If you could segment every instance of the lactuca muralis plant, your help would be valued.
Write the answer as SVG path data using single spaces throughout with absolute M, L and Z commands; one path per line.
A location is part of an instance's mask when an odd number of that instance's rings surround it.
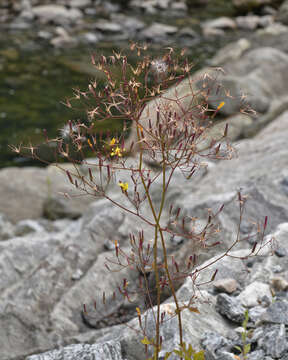
M 146 351 L 146 358 L 158 359 L 162 344 L 161 325 L 175 315 L 178 319 L 179 349 L 173 352 L 181 358 L 203 358 L 203 352 L 197 353 L 183 342 L 182 311 L 186 309 L 197 313 L 196 292 L 192 292 L 190 301 L 183 303 L 178 300 L 176 291 L 179 283 L 190 276 L 196 290 L 200 285 L 198 281 L 199 274 L 224 257 L 229 255 L 231 251 L 239 242 L 248 240 L 238 232 L 228 249 L 217 258 L 204 266 L 198 265 L 196 253 L 188 254 L 181 264 L 168 254 L 166 240 L 173 235 L 181 237 L 204 251 L 219 244 L 213 238 L 220 231 L 216 218 L 223 209 L 222 205 L 217 213 L 209 212 L 206 225 L 196 232 L 193 216 L 182 216 L 181 208 L 176 208 L 167 202 L 167 194 L 173 177 L 180 174 L 188 181 L 205 165 L 204 159 L 223 160 L 232 158 L 233 149 L 229 141 L 227 124 L 221 136 L 215 138 L 210 134 L 218 113 L 227 100 L 232 101 L 228 91 L 223 99 L 219 94 L 226 94 L 217 80 L 217 70 L 198 79 L 193 78 L 190 73 L 192 68 L 183 51 L 177 56 L 172 48 L 164 49 L 163 55 L 155 58 L 148 55 L 145 47 L 132 44 L 129 51 L 138 59 L 135 66 L 130 65 L 126 54 L 115 52 L 111 57 L 92 57 L 92 62 L 98 71 L 104 74 L 105 81 L 99 86 L 96 80 L 89 84 L 87 91 L 76 90 L 73 98 L 66 100 L 66 106 L 73 107 L 76 101 L 82 102 L 87 110 L 87 118 L 85 122 L 69 121 L 65 128 L 65 138 L 61 137 L 53 140 L 57 155 L 74 164 L 74 171 L 67 171 L 59 162 L 54 164 L 65 172 L 71 184 L 84 193 L 107 199 L 117 207 L 138 218 L 153 229 L 154 235 L 152 241 L 146 239 L 144 231 L 130 235 L 131 252 L 125 253 L 119 242 L 115 241 L 115 260 L 111 261 L 119 270 L 126 267 L 141 273 L 139 288 L 146 300 L 146 307 L 152 311 L 155 328 L 155 335 L 149 338 L 146 331 L 143 311 L 135 303 L 135 315 L 139 321 L 139 329 L 142 333 L 142 342 Z M 265 219 L 264 226 L 257 229 L 250 237 L 255 236 L 256 240 L 249 256 L 254 256 L 264 245 L 263 238 L 268 219 Z M 174 300 L 175 310 L 161 311 L 162 295 L 168 291 Z M 98 130 L 105 122 L 122 124 L 122 130 L 116 133 L 102 133 Z M 124 278 L 117 290 L 120 295 L 131 301 L 130 283 Z M 239 230 L 246 198 L 239 193 L 238 198 L 240 207 Z M 120 196 L 112 196 L 108 190 L 111 183 L 117 183 Z M 162 221 L 165 210 L 169 212 L 170 222 Z M 149 216 L 141 210 L 145 202 L 150 210 Z M 154 285 L 151 289 L 148 273 L 153 274 Z M 37 159 L 37 151 L 31 146 L 31 155 Z M 159 189 L 156 200 L 152 194 L 155 187 Z M 93 154 L 94 159 L 90 163 L 87 153 Z M 83 163 L 87 169 L 86 174 L 81 171 Z M 78 161 L 70 155 L 78 153 Z M 211 281 L 215 278 L 217 271 L 212 274 Z M 51 140 L 45 134 L 48 145 Z M 15 148 L 16 152 L 22 152 L 20 148 Z M 111 264 L 107 264 L 107 268 L 111 270 Z M 171 355 L 167 352 L 166 359 Z

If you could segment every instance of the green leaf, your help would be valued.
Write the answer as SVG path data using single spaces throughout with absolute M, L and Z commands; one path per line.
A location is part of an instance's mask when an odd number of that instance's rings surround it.
M 234 348 L 241 352 L 242 352 L 242 350 L 240 346 L 234 346 Z
M 170 356 L 172 353 L 173 352 L 167 352 L 165 355 L 164 360 L 167 360 Z
M 246 344 L 244 347 L 244 354 L 248 354 L 250 352 L 251 348 L 251 344 L 249 343 L 250 344 Z
M 177 355 L 181 357 L 182 355 L 183 357 L 183 353 L 181 349 L 181 351 L 177 350 L 173 350 L 173 352 Z
M 200 351 L 194 354 L 193 359 L 194 360 L 205 360 L 205 354 L 203 350 Z

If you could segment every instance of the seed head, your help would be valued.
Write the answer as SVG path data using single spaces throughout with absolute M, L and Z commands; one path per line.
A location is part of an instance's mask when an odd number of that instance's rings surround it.
M 72 134 L 77 132 L 78 130 L 77 126 L 75 125 L 70 126 L 69 124 L 65 124 L 59 131 L 62 139 L 66 140 L 70 138 Z
M 156 73 L 160 75 L 164 75 L 167 71 L 168 70 L 168 66 L 166 62 L 162 59 L 157 59 L 151 62 L 151 64 L 152 70 Z

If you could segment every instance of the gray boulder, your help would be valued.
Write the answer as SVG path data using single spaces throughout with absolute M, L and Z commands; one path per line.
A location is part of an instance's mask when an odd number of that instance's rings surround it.
M 112 341 L 101 344 L 95 344 L 91 345 L 87 344 L 77 344 L 68 346 L 61 349 L 57 350 L 50 351 L 42 354 L 30 356 L 27 357 L 26 360 L 63 360 L 61 359 L 70 360 L 123 360 L 121 352 L 121 346 L 119 342 Z
M 52 23 L 60 25 L 68 24 L 72 24 L 82 19 L 83 15 L 79 9 L 75 8 L 68 9 L 63 6 L 59 5 L 54 5 L 41 5 L 33 7 L 32 10 L 33 15 L 37 18 L 39 22 L 44 23 L 42 24 Z
M 268 111 L 272 101 L 282 96 L 286 95 L 287 87 L 287 77 L 286 77 L 288 65 L 288 55 L 281 51 L 270 47 L 261 47 L 246 52 L 236 61 L 231 61 L 227 57 L 227 62 L 223 63 L 226 60 L 221 56 L 216 54 L 214 62 L 218 60 L 222 62 L 222 65 L 227 75 L 224 76 L 220 74 L 218 78 L 221 82 L 223 86 L 223 90 L 210 94 L 216 100 L 210 103 L 217 108 L 221 98 L 226 100 L 225 105 L 221 108 L 221 112 L 226 116 L 235 113 L 245 103 L 250 105 L 253 109 L 259 113 L 264 113 Z M 225 90 L 229 92 L 236 99 L 230 100 L 225 96 Z M 208 69 L 205 69 L 200 71 L 198 77 Z M 205 85 L 213 86 L 213 80 Z M 198 81 L 198 86 L 202 86 L 202 81 Z M 273 73 L 270 68 L 274 69 Z
M 88 196 L 75 197 L 80 192 L 73 189 L 68 179 L 66 174 L 52 165 L 46 168 L 38 168 L 34 167 L 18 168 L 14 167 L 6 168 L 0 170 L 0 180 L 1 184 L 0 191 L 0 212 L 6 215 L 7 219 L 14 223 L 26 219 L 37 219 L 42 216 L 44 203 L 46 199 L 57 195 L 66 209 L 66 214 L 69 208 L 70 212 L 79 213 L 83 213 L 89 203 L 96 199 Z M 67 165 L 65 168 L 73 171 L 73 167 Z

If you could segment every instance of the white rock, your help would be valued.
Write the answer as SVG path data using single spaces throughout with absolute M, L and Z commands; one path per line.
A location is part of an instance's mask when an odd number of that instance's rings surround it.
M 42 5 L 34 7 L 32 9 L 33 14 L 38 18 L 41 23 L 46 24 L 52 22 L 60 25 L 65 23 L 73 23 L 82 18 L 83 16 L 82 12 L 78 9 L 74 8 L 70 9 L 65 8 L 64 6 L 58 5 Z
M 41 232 L 45 231 L 42 225 L 40 225 L 37 221 L 26 219 L 28 220 L 23 220 L 17 223 L 15 230 L 15 235 L 18 236 L 22 236 L 32 232 Z
M 172 2 L 171 7 L 171 9 L 177 11 L 186 12 L 188 9 L 187 5 L 185 4 L 187 3 L 181 2 Z
M 272 35 L 276 36 L 283 33 L 287 33 L 288 31 L 288 26 L 286 26 L 280 23 L 276 22 L 263 29 L 259 29 L 257 32 L 257 34 L 262 35 Z
M 272 297 L 269 285 L 261 282 L 255 281 L 247 286 L 239 295 L 238 297 L 243 305 L 250 308 L 256 306 L 260 304 L 264 296 L 268 298 L 271 302 L 272 301 Z
M 238 28 L 246 30 L 252 30 L 256 29 L 259 25 L 260 21 L 260 17 L 256 15 L 248 15 L 246 16 L 240 16 L 236 17 L 236 23 L 238 27 Z
M 162 37 L 167 35 L 171 35 L 176 33 L 178 29 L 176 26 L 174 26 L 158 23 L 155 22 L 150 26 L 141 32 L 142 36 L 146 38 L 153 39 L 153 38 Z
M 236 29 L 237 26 L 236 21 L 230 18 L 226 17 L 220 17 L 215 19 L 207 21 L 201 24 L 202 27 L 214 28 L 219 29 Z
M 206 27 L 202 27 L 202 30 L 204 37 L 221 36 L 224 36 L 225 34 L 224 30 L 216 28 Z
M 80 9 L 87 7 L 91 5 L 91 0 L 70 0 L 69 5 L 74 8 L 82 8 Z
M 123 28 L 120 24 L 109 21 L 107 21 L 103 19 L 101 19 L 94 24 L 94 28 L 101 31 L 105 33 L 118 33 L 122 31 L 123 29 Z
M 233 43 L 227 45 L 219 50 L 215 56 L 211 59 L 210 64 L 213 66 L 217 66 L 222 65 L 225 63 L 230 62 L 234 60 L 238 60 L 242 55 L 245 51 L 251 47 L 251 45 L 250 41 L 244 38 L 242 38 L 237 41 Z

